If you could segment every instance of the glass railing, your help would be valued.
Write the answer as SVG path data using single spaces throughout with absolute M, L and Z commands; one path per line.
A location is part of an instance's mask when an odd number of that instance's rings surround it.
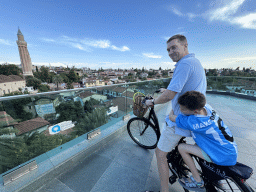
M 243 94 L 256 97 L 256 77 L 242 77 L 222 76 L 208 76 L 207 79 L 207 90 L 218 91 L 224 91 L 228 92 L 235 93 Z
M 151 94 L 156 90 L 162 87 L 167 87 L 171 78 L 157 80 L 140 82 L 98 87 L 73 89 L 73 90 L 56 91 L 31 95 L 24 95 L 4 97 L 0 97 L 0 174 L 4 173 L 9 170 L 53 149 L 76 138 L 113 121 L 131 112 L 133 103 L 132 99 L 134 94 L 139 91 L 145 94 Z

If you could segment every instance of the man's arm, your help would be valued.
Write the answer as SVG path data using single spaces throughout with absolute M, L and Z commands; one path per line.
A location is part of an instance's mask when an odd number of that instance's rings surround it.
M 160 96 L 155 99 L 154 104 L 162 104 L 170 101 L 174 98 L 177 93 L 173 91 L 166 89 Z M 151 106 L 153 105 L 152 100 L 147 100 L 146 103 L 147 106 Z

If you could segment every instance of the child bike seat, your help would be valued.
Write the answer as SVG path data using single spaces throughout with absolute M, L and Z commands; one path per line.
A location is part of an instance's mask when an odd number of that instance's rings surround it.
M 236 165 L 232 166 L 228 166 L 227 169 L 228 174 L 231 176 L 235 175 L 236 176 L 243 179 L 248 179 L 253 173 L 253 169 L 250 167 L 241 163 L 237 162 Z

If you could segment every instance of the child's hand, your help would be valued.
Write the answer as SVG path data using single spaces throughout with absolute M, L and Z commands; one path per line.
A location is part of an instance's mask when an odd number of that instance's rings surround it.
M 174 116 L 174 111 L 172 109 L 171 112 L 169 114 L 169 119 L 174 122 L 175 122 L 177 116 L 175 114 Z

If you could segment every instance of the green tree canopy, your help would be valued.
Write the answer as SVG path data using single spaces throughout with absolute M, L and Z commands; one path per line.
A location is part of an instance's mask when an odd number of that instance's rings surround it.
M 0 74 L 5 75 L 19 75 L 19 77 L 22 72 L 20 68 L 16 65 L 12 64 L 8 64 L 10 65 L 0 65 Z
M 30 76 L 26 78 L 26 86 L 31 87 L 32 85 L 33 89 L 38 89 L 42 82 L 41 80 L 35 77 L 30 77 Z
M 63 78 L 59 75 L 57 75 L 53 77 L 53 84 L 54 82 L 57 86 L 57 91 L 58 89 L 58 85 L 63 82 Z
M 64 102 L 60 104 L 60 105 L 55 108 L 57 114 L 59 114 L 59 116 L 57 120 L 57 122 L 68 121 L 68 120 L 77 121 L 82 118 L 84 117 L 84 110 L 80 102 L 81 101 L 76 101 L 75 103 L 72 99 L 72 101 Z
M 40 86 L 39 84 L 38 91 L 41 92 L 48 92 L 50 89 L 49 85 L 41 84 Z
M 67 77 L 68 77 L 70 82 L 78 82 L 79 78 L 79 76 L 75 73 L 75 69 L 73 68 L 72 68 L 67 75 Z
M 84 134 L 98 127 L 107 123 L 109 118 L 106 112 L 106 111 L 105 107 L 99 107 L 101 108 L 97 108 L 90 113 L 88 112 L 86 113 L 84 118 L 75 126 L 73 134 L 75 134 L 79 136 Z

